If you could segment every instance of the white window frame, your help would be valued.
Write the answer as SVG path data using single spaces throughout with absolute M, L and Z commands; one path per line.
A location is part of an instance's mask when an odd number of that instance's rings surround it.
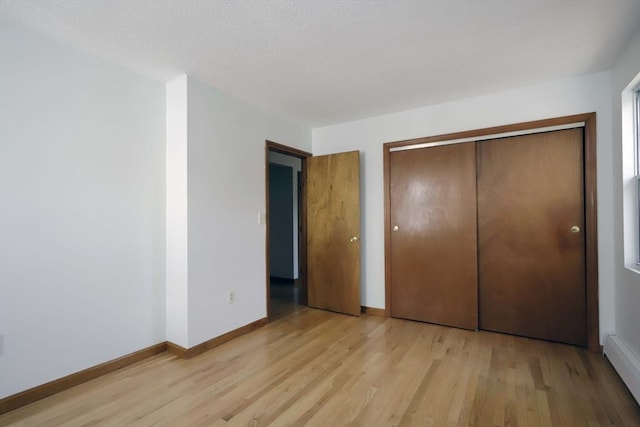
M 636 87 L 633 93 L 633 129 L 634 141 L 633 145 L 634 155 L 634 167 L 636 190 L 636 210 L 635 214 L 636 228 L 636 265 L 640 267 L 640 87 Z
M 622 146 L 621 158 L 622 164 L 622 186 L 623 242 L 624 264 L 627 270 L 640 274 L 640 72 L 622 92 L 621 100 L 622 126 L 621 130 Z

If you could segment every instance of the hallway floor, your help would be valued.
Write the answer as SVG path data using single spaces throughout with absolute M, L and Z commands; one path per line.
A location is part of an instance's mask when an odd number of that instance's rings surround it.
M 283 318 L 304 308 L 304 302 L 302 284 L 297 280 L 293 283 L 287 282 L 272 278 L 270 285 L 270 312 L 269 321 L 271 322 Z

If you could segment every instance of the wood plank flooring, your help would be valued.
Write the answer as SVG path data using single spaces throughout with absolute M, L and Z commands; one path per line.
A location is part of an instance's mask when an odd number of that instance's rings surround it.
M 473 332 L 416 322 L 363 315 L 359 318 L 305 308 L 262 328 L 186 361 L 164 353 L 1 416 L 1 426 L 344 426 L 640 426 L 640 409 L 606 360 L 581 348 L 486 332 Z

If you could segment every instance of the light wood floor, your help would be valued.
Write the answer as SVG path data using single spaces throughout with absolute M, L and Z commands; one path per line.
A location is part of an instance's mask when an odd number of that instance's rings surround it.
M 178 359 L 165 353 L 1 416 L 0 425 L 75 426 L 101 425 L 116 426 L 303 426 L 429 426 L 502 426 L 511 425 L 550 426 L 640 425 L 640 410 L 606 360 L 579 348 L 487 332 L 472 332 L 415 322 L 367 316 L 357 318 L 305 308 L 251 333 L 189 360 Z

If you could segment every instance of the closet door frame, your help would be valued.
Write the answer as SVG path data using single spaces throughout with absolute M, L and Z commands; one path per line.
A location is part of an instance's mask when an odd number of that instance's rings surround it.
M 391 209 L 390 198 L 390 153 L 396 149 L 412 146 L 430 146 L 486 139 L 495 136 L 509 136 L 518 134 L 537 133 L 542 129 L 569 126 L 580 122 L 584 130 L 584 151 L 585 233 L 586 287 L 587 335 L 588 349 L 593 352 L 601 352 L 599 333 L 597 224 L 596 117 L 596 112 L 573 115 L 487 128 L 386 143 L 383 144 L 384 201 L 385 269 L 385 316 L 390 317 L 393 302 L 391 298 L 391 222 L 390 213 Z

